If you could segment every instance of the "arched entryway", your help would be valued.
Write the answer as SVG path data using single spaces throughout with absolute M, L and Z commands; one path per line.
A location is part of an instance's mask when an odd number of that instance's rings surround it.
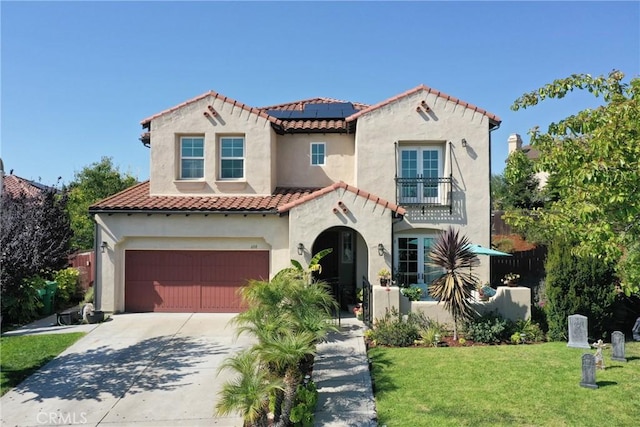
M 331 285 L 334 296 L 344 311 L 349 305 L 356 304 L 357 300 L 356 296 L 357 290 L 361 285 L 358 278 L 363 276 L 367 271 L 368 255 L 365 242 L 360 233 L 350 227 L 336 226 L 323 231 L 316 239 L 313 244 L 312 253 L 315 254 L 327 248 L 333 248 L 332 252 L 324 257 L 320 262 L 322 268 L 320 272 L 316 274 L 316 279 L 324 281 Z

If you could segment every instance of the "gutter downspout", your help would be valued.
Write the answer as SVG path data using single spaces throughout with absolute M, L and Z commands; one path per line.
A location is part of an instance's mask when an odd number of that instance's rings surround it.
M 97 268 L 102 266 L 101 253 L 97 250 L 99 250 L 98 239 L 98 225 L 94 215 L 92 215 L 92 219 L 94 223 L 94 267 L 94 281 L 93 285 L 94 289 L 94 304 L 96 310 L 101 310 L 101 300 L 102 276 L 100 273 L 101 269 Z
M 491 185 L 491 177 L 492 173 L 491 164 L 491 154 L 492 132 L 500 128 L 501 123 L 497 123 L 497 125 L 493 128 L 489 128 L 489 157 L 490 161 L 489 168 L 490 197 L 489 214 L 490 223 L 489 244 L 489 248 L 493 247 L 492 246 L 492 228 L 491 224 L 492 212 L 492 203 L 493 201 L 491 196 L 492 192 Z M 492 268 L 491 257 L 489 257 L 489 281 L 491 281 L 492 275 Z

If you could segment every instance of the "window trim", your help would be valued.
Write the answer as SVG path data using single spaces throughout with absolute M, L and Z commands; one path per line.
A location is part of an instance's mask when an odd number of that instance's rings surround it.
M 205 135 L 181 135 L 179 138 L 179 181 L 197 181 L 204 180 L 206 167 L 205 144 Z M 202 141 L 202 156 L 183 156 L 183 143 L 185 139 L 198 139 Z M 198 177 L 185 177 L 184 174 L 183 164 L 183 160 L 202 160 L 202 176 Z
M 325 166 L 326 164 L 326 143 L 324 142 L 311 142 L 310 145 L 310 165 L 313 166 Z M 314 163 L 314 150 L 313 150 L 315 146 L 319 147 L 322 146 L 322 163 Z M 315 154 L 316 156 L 319 154 Z
M 219 137 L 219 170 L 218 179 L 221 181 L 241 181 L 245 180 L 246 176 L 246 139 L 244 135 L 225 135 Z M 242 139 L 242 157 L 225 157 L 222 155 L 223 149 L 223 139 Z M 222 167 L 223 160 L 242 160 L 242 177 L 223 177 L 223 165 Z

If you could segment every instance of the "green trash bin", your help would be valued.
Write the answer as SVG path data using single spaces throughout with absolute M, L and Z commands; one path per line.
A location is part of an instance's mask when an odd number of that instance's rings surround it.
M 43 303 L 43 307 L 41 311 L 43 315 L 49 315 L 53 314 L 54 310 L 54 300 L 57 289 L 58 284 L 54 281 L 47 281 L 46 284 L 45 289 L 37 291 L 41 296 L 41 292 L 44 291 L 44 293 L 41 297 Z

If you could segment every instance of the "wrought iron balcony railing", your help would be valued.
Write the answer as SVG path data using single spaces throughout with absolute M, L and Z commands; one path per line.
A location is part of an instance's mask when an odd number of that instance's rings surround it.
M 429 178 L 421 176 L 413 178 L 396 178 L 396 193 L 397 203 L 402 206 L 445 207 L 452 208 L 452 177 L 446 177 Z

